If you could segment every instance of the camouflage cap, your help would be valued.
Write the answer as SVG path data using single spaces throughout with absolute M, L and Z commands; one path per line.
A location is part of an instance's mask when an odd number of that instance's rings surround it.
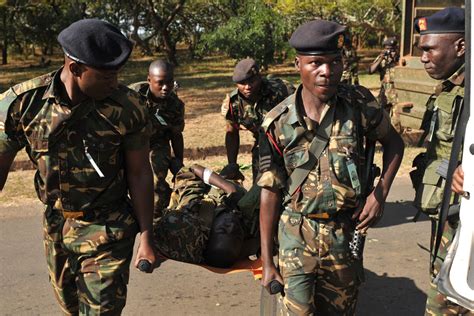
M 115 69 L 120 67 L 128 60 L 133 48 L 133 43 L 122 34 L 118 28 L 107 22 L 96 19 L 84 19 L 73 23 L 58 34 L 58 41 L 67 57 L 75 61 L 99 69 Z
M 241 60 L 235 67 L 232 79 L 235 83 L 238 83 L 246 80 L 258 74 L 259 73 L 259 69 L 258 65 L 254 59 L 249 58 Z
M 334 54 L 340 52 L 344 43 L 344 34 L 347 28 L 335 22 L 323 20 L 314 20 L 303 24 L 294 31 L 289 41 L 289 44 L 296 49 L 297 54 L 302 55 L 321 55 Z
M 415 19 L 415 27 L 416 31 L 422 35 L 427 34 L 455 33 L 465 33 L 465 11 L 463 8 L 455 7 L 448 7 L 444 9 L 437 12 L 430 16 L 426 17 L 422 17 Z

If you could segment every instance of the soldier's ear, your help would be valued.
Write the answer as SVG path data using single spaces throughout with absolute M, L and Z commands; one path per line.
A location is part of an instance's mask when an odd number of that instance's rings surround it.
M 460 38 L 455 42 L 455 47 L 457 52 L 457 56 L 460 57 L 464 56 L 465 52 L 465 41 L 464 37 Z
M 74 62 L 72 62 L 68 64 L 69 70 L 73 75 L 77 77 L 81 75 L 82 71 L 81 67 L 78 63 Z
M 298 56 L 296 56 L 295 59 L 295 67 L 299 72 L 300 70 L 300 61 Z
M 150 75 L 147 75 L 147 79 L 148 83 L 151 83 L 151 80 Z

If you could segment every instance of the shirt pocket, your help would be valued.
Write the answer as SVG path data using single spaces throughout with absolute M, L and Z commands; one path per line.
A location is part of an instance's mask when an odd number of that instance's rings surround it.
M 100 134 L 102 135 L 89 133 L 85 135 L 83 139 L 84 154 L 91 164 L 91 158 L 97 166 L 101 169 L 104 174 L 109 169 L 117 165 L 120 165 L 123 158 L 120 152 L 122 137 L 118 133 L 110 132 Z
M 287 151 L 285 151 L 283 155 L 284 157 L 284 161 L 286 169 L 291 172 L 296 168 L 303 165 L 304 164 L 309 160 L 309 153 L 308 149 L 304 146 L 299 146 L 292 148 Z
M 453 107 L 455 104 L 456 94 L 442 94 L 438 96 L 435 104 L 438 108 L 437 115 L 438 124 L 437 128 L 436 133 L 437 138 L 444 141 L 451 141 L 453 138 L 454 125 L 453 118 Z

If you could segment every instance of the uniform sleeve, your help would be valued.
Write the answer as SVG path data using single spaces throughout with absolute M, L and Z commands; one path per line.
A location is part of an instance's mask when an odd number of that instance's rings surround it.
M 259 142 L 259 175 L 257 181 L 257 185 L 261 187 L 281 189 L 286 188 L 287 175 L 282 154 L 283 150 L 282 146 L 279 144 L 278 139 L 275 135 L 272 125 L 266 132 L 263 128 L 260 129 Z
M 359 95 L 358 101 L 360 104 L 362 111 L 362 124 L 364 128 L 364 135 L 372 140 L 376 140 L 384 138 L 389 132 L 391 128 L 390 118 L 388 114 L 381 106 L 374 97 L 369 90 L 363 87 L 359 86 L 357 92 Z
M 238 123 L 237 119 L 235 115 L 233 115 L 231 99 L 229 94 L 227 94 L 221 105 L 221 113 L 225 119 L 227 124 L 233 125 L 238 124 Z
M 174 115 L 173 114 L 173 119 L 170 125 L 173 133 L 181 133 L 184 131 L 185 123 L 184 117 L 185 115 L 185 105 L 182 101 L 178 99 L 178 101 L 176 105 L 176 111 Z
M 23 148 L 27 143 L 20 120 L 21 116 L 20 107 L 22 102 L 11 88 L 4 93 L 0 95 L 0 154 L 11 153 L 15 153 Z
M 147 110 L 147 109 L 142 99 L 134 98 L 133 103 L 136 105 L 130 109 L 131 113 L 127 111 L 123 111 L 123 119 L 127 121 L 127 132 L 124 137 L 123 146 L 124 150 L 137 150 L 142 149 L 149 144 L 149 140 L 151 133 L 151 124 Z

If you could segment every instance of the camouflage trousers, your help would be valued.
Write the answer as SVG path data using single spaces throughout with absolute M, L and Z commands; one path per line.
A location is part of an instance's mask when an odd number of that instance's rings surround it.
M 285 283 L 285 291 L 284 306 L 288 315 L 354 315 L 357 300 L 358 288 L 363 279 L 363 271 L 362 262 L 353 260 L 350 256 L 349 243 L 354 231 L 354 224 L 351 218 L 351 212 L 342 212 L 330 220 L 315 220 L 307 218 L 298 213 L 285 210 L 280 218 L 278 235 L 279 245 L 279 264 L 281 273 Z
M 119 212 L 113 211 L 104 214 L 100 213 L 87 217 L 83 220 L 70 218 L 65 219 L 60 211 L 55 210 L 48 206 L 45 212 L 43 221 L 44 233 L 44 244 L 50 279 L 57 299 L 64 313 L 72 315 L 119 315 L 126 304 L 127 285 L 129 277 L 129 267 L 132 255 L 135 236 L 138 231 L 138 226 L 132 215 L 126 211 Z
M 438 292 L 436 284 L 430 281 L 430 287 L 427 293 L 427 298 L 425 314 L 427 316 L 459 315 L 467 315 L 474 316 L 474 313 L 450 301 L 442 294 Z M 455 221 L 447 221 L 445 225 L 440 246 L 438 253 L 437 260 L 435 261 L 433 273 L 431 276 L 432 280 L 437 275 L 441 268 L 441 266 L 448 252 L 449 247 L 454 237 L 454 235 L 458 225 L 458 221 L 454 220 Z M 437 219 L 431 219 L 432 225 L 431 241 L 434 242 L 436 234 L 437 224 Z
M 396 90 L 395 90 L 393 82 L 382 82 L 378 98 L 379 102 L 386 111 L 392 116 L 392 112 L 391 111 L 394 105 L 398 102 L 397 97 Z
M 171 158 L 171 151 L 170 146 L 162 145 L 164 146 L 154 146 L 151 151 L 150 156 L 152 166 L 154 175 L 154 188 L 155 196 L 154 217 L 155 219 L 161 217 L 163 214 L 163 210 L 168 207 L 170 200 L 170 196 L 172 191 L 169 185 L 166 180 L 170 166 Z

